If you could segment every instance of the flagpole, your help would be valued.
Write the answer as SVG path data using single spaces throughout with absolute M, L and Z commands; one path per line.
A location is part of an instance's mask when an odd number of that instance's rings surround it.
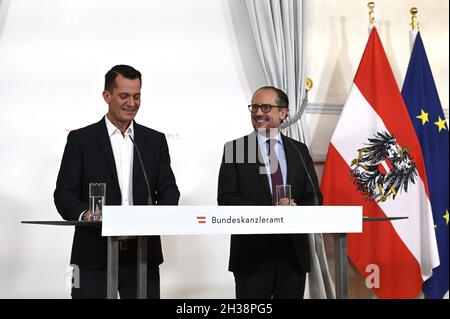
M 369 9 L 369 23 L 368 30 L 369 36 L 372 29 L 375 25 L 375 20 L 374 13 L 375 3 L 373 2 L 369 2 L 367 5 L 367 6 Z
M 411 24 L 410 24 L 412 28 L 410 31 L 410 46 L 412 52 L 412 50 L 414 45 L 415 39 L 419 30 L 419 24 L 417 16 L 418 10 L 416 7 L 412 7 L 410 10 L 411 15 Z

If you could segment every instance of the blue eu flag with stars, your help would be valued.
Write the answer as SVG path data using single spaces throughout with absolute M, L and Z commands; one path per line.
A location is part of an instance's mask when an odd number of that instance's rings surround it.
M 426 298 L 433 299 L 442 298 L 449 289 L 449 234 L 448 230 L 449 214 L 448 210 L 449 204 L 449 135 L 448 128 L 423 43 L 418 31 L 414 44 L 407 72 L 402 89 L 402 95 L 420 142 L 425 163 L 430 198 L 440 259 L 440 265 L 434 269 L 431 277 L 424 282 L 422 290 Z

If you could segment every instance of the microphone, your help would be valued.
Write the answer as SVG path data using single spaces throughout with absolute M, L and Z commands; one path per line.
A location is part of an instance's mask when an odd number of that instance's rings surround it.
M 302 155 L 301 154 L 301 153 L 297 146 L 290 138 L 286 138 L 286 140 L 288 140 L 290 142 L 297 152 L 300 158 L 307 175 L 308 178 L 312 186 L 314 194 L 314 206 L 318 206 L 319 204 L 319 200 L 316 191 L 315 186 L 310 175 L 306 166 L 306 164 Z
M 132 138 L 130 134 L 129 137 L 132 142 L 137 153 L 141 168 L 143 172 L 147 188 L 148 192 L 148 196 L 147 203 L 149 205 L 153 205 L 153 203 L 150 188 L 148 179 L 142 159 L 140 152 L 133 138 Z

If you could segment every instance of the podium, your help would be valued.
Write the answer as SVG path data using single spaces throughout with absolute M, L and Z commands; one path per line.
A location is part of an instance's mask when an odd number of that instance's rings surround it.
M 336 234 L 335 267 L 335 274 L 336 298 L 348 298 L 348 275 L 346 234 L 362 232 L 363 219 L 361 206 L 104 206 L 102 222 L 70 221 L 25 221 L 21 223 L 67 226 L 92 227 L 102 227 L 102 236 L 108 237 L 107 278 L 107 298 L 117 298 L 118 284 L 118 256 L 119 236 L 136 236 L 138 240 L 137 264 L 138 288 L 138 298 L 146 298 L 147 254 L 147 243 L 146 236 L 155 235 L 209 235 L 254 234 L 332 233 Z M 390 220 L 393 218 L 364 218 L 364 221 Z
M 108 298 L 113 298 L 117 296 L 117 284 L 118 236 L 138 236 L 138 298 L 145 298 L 146 288 L 146 243 L 145 236 L 152 235 L 219 235 L 242 234 L 323 233 L 336 233 L 336 297 L 341 298 L 348 298 L 348 278 L 346 244 L 346 234 L 362 232 L 362 206 L 356 206 L 149 206 L 105 206 L 103 212 L 102 236 L 108 236 Z

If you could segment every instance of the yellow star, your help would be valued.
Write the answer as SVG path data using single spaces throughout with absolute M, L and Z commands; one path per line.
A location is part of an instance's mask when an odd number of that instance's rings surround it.
M 440 115 L 437 122 L 435 122 L 433 123 L 439 127 L 439 131 L 440 133 L 442 129 L 446 130 L 447 129 L 446 126 L 446 122 L 444 118 L 444 120 L 440 118 Z
M 422 125 L 425 125 L 426 122 L 429 122 L 428 113 L 426 113 L 422 108 L 421 110 L 421 114 L 418 116 L 415 117 L 422 120 Z
M 446 212 L 443 216 L 443 217 L 446 221 L 446 225 L 448 225 L 449 219 L 449 213 L 447 209 Z

